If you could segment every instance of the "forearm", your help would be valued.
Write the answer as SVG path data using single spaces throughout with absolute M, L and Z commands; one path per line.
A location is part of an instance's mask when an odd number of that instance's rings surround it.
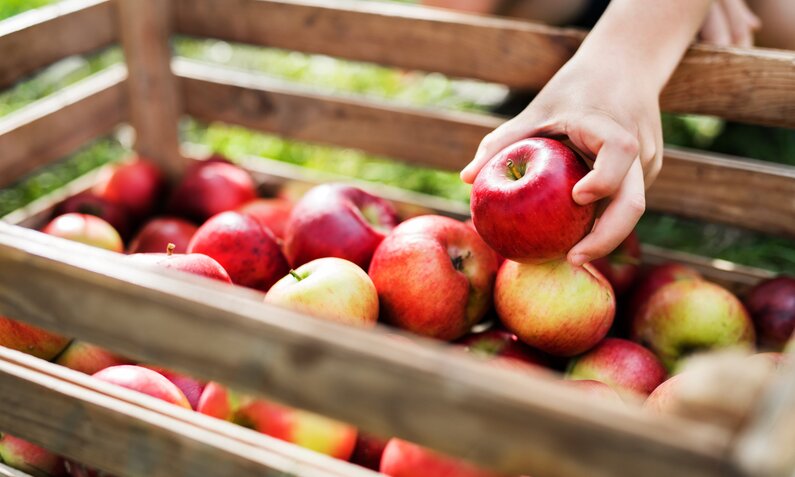
M 643 81 L 643 85 L 659 93 L 676 67 L 688 46 L 695 36 L 706 15 L 712 0 L 613 0 L 603 16 L 588 36 L 574 58 L 582 58 L 593 64 L 634 76 L 636 81 Z

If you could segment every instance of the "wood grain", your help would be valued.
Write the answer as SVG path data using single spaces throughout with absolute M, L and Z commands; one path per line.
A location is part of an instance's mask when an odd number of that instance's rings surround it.
M 294 139 L 362 149 L 367 152 L 384 155 L 421 165 L 457 171 L 469 162 L 483 136 L 501 123 L 502 119 L 485 115 L 427 110 L 397 106 L 372 100 L 326 95 L 265 78 L 255 74 L 216 67 L 179 59 L 173 66 L 185 93 L 187 113 L 205 121 L 220 121 L 278 134 Z M 790 220 L 795 212 L 795 167 L 667 148 L 665 152 L 665 166 L 648 195 L 648 209 L 716 222 L 722 222 L 768 233 L 795 237 L 795 221 Z
M 179 150 L 178 124 L 181 112 L 181 97 L 170 68 L 171 54 L 169 39 L 172 32 L 172 2 L 159 0 L 117 0 L 120 16 L 121 38 L 126 60 L 130 73 L 128 81 L 131 123 L 136 132 L 135 150 L 141 155 L 155 161 L 171 176 L 176 177 L 183 171 L 186 164 Z
M 55 452 L 122 477 L 131 476 L 238 476 L 373 477 L 377 474 L 343 462 L 296 447 L 244 428 L 187 410 L 139 393 L 98 381 L 86 375 L 4 348 L 0 348 L 0 429 L 43 446 Z
M 64 89 L 0 119 L 0 188 L 20 179 L 26 174 L 76 151 L 90 141 L 108 133 L 127 117 L 127 100 L 124 85 L 127 70 L 121 65 L 117 65 Z
M 109 46 L 117 39 L 115 26 L 116 14 L 114 3 L 109 0 L 68 0 L 15 16 L 0 23 L 0 89 L 7 87 L 29 74 L 41 68 L 71 55 L 83 54 Z
M 415 6 L 346 0 L 331 2 L 320 0 L 177 0 L 176 28 L 179 33 L 335 56 L 351 59 L 502 83 L 518 89 L 539 90 L 575 52 L 585 32 L 550 27 L 521 21 L 464 14 Z M 662 96 L 662 108 L 668 111 L 708 114 L 745 122 L 795 127 L 795 52 L 756 49 L 750 50 L 720 48 L 698 45 L 690 49 Z
M 619 472 L 648 476 L 680 475 L 684 468 L 692 476 L 734 476 L 723 457 L 731 438 L 723 429 L 642 415 L 638 411 L 589 400 L 560 384 L 542 377 L 494 367 L 426 340 L 412 339 L 387 329 L 363 330 L 311 318 L 263 304 L 249 293 L 198 277 L 133 267 L 120 256 L 0 223 L 0 312 L 116 350 L 121 353 L 212 379 L 352 423 L 381 435 L 397 435 L 511 473 L 570 477 L 614 475 Z M 76 295 L 80 297 L 80 307 L 73 306 Z

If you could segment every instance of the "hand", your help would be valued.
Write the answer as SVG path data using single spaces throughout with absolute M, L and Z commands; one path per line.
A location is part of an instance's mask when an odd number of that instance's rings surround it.
M 722 46 L 753 47 L 754 32 L 762 26 L 758 17 L 749 9 L 744 0 L 715 0 L 710 7 L 709 11 L 699 33 L 699 38 L 706 43 Z
M 577 183 L 573 190 L 573 200 L 582 205 L 609 197 L 609 203 L 591 232 L 568 252 L 568 261 L 577 266 L 608 254 L 628 236 L 645 210 L 645 190 L 655 179 L 661 167 L 663 146 L 658 98 L 659 92 L 654 85 L 645 85 L 640 74 L 617 70 L 613 63 L 600 61 L 592 56 L 590 60 L 576 56 L 561 69 L 522 113 L 499 127 L 483 139 L 474 159 L 461 173 L 462 180 L 471 184 L 486 163 L 502 149 L 521 139 L 534 136 L 566 137 L 585 155 L 595 160 L 593 170 Z

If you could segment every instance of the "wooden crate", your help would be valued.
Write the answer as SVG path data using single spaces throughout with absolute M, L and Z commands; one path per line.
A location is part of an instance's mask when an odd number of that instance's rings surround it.
M 785 368 L 748 413 L 751 419 L 738 430 L 692 420 L 658 417 L 585 400 L 557 382 L 493 367 L 425 339 L 395 339 L 395 330 L 364 331 L 326 322 L 263 304 L 261 294 L 171 272 L 137 268 L 116 254 L 57 239 L 19 226 L 38 226 L 61 199 L 90 187 L 97 175 L 90 175 L 8 216 L 0 224 L 0 312 L 128 355 L 344 420 L 375 433 L 399 436 L 507 473 L 541 476 L 789 476 L 795 468 L 795 367 Z M 455 170 L 467 163 L 480 139 L 501 121 L 493 116 L 401 107 L 369 100 L 320 94 L 248 73 L 171 58 L 167 39 L 176 33 L 322 54 L 496 82 L 520 88 L 540 88 L 576 49 L 584 34 L 518 21 L 458 14 L 401 5 L 342 0 L 70 0 L 0 23 L 0 88 L 61 58 L 122 42 L 127 65 L 113 67 L 0 120 L 0 186 L 6 185 L 128 121 L 137 131 L 136 149 L 176 175 L 191 162 L 178 143 L 177 120 L 182 113 L 207 121 L 221 121 L 298 139 L 361 149 L 418 164 Z M 363 476 L 376 474 L 104 383 L 22 354 L 0 348 L 0 428 L 120 476 L 235 475 Z M 650 209 L 795 237 L 795 168 L 673 149 L 666 149 L 664 169 L 648 196 Z M 692 46 L 662 95 L 663 110 L 709 114 L 751 123 L 795 127 L 795 53 L 781 51 L 724 49 Z M 730 263 L 645 247 L 648 261 L 678 260 L 696 266 L 708 277 L 741 291 L 771 273 Z M 337 178 L 278 163 L 258 160 L 245 163 L 258 180 L 269 185 L 286 181 L 323 182 Z M 448 216 L 465 217 L 469 211 L 458 203 L 381 186 L 364 186 L 401 204 L 419 205 Z

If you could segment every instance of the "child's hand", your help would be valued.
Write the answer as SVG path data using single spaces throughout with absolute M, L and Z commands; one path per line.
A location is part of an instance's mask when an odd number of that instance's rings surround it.
M 473 161 L 462 171 L 461 178 L 470 184 L 484 165 L 502 149 L 523 138 L 534 136 L 568 137 L 578 149 L 595 160 L 593 170 L 574 187 L 573 200 L 584 205 L 609 196 L 610 202 L 592 232 L 570 251 L 568 257 L 571 262 L 578 265 L 608 254 L 628 236 L 645 210 L 645 188 L 652 183 L 662 165 L 662 137 L 657 92 L 641 84 L 633 74 L 618 75 L 601 65 L 592 65 L 587 60 L 570 62 L 553 78 L 527 108 L 518 116 L 502 125 L 484 138 Z

